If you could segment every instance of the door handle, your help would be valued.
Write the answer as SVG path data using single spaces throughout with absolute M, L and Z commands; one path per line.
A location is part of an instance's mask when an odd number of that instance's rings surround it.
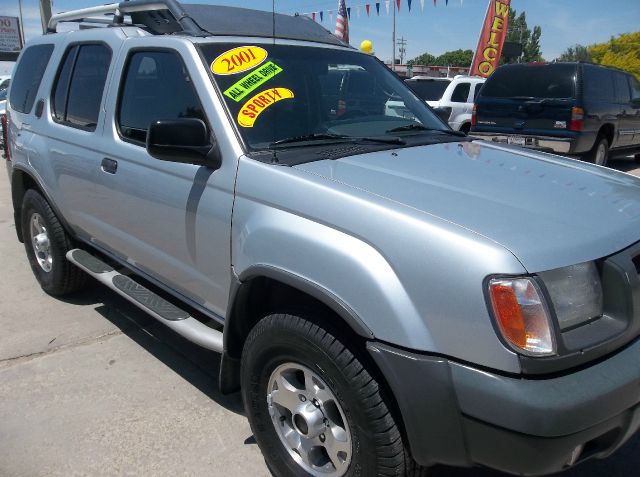
M 118 163 L 114 160 L 109 158 L 103 158 L 102 162 L 101 163 L 101 168 L 103 172 L 111 174 L 115 174 L 117 170 Z

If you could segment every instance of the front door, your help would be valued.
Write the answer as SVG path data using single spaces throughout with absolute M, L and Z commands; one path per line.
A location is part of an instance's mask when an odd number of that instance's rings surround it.
M 110 95 L 105 131 L 112 136 L 109 149 L 101 151 L 109 166 L 101 171 L 96 193 L 104 198 L 99 216 L 101 229 L 98 238 L 104 247 L 179 294 L 223 317 L 228 297 L 230 278 L 230 228 L 237 155 L 225 154 L 225 145 L 219 141 L 224 159 L 220 170 L 198 165 L 161 161 L 150 156 L 145 147 L 146 132 L 151 122 L 159 119 L 198 118 L 205 121 L 213 138 L 217 121 L 211 95 L 201 96 L 197 91 L 210 91 L 212 86 L 199 59 L 182 43 L 174 49 L 145 48 L 137 45 L 135 40 L 123 51 Z M 224 132 L 217 135 L 222 138 L 226 136 Z

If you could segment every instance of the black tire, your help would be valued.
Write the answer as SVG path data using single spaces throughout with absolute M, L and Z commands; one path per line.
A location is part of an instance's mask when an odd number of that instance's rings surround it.
M 308 368 L 322 379 L 333 393 L 343 411 L 351 433 L 352 443 L 352 454 L 345 476 L 425 476 L 426 469 L 417 466 L 406 452 L 401 435 L 392 415 L 384 401 L 379 385 L 359 359 L 354 354 L 329 332 L 307 319 L 288 314 L 275 314 L 266 317 L 257 324 L 250 333 L 243 349 L 241 369 L 242 393 L 245 407 L 252 430 L 269 468 L 276 477 L 303 476 L 310 475 L 292 457 L 281 441 L 270 416 L 267 401 L 269 379 L 274 371 L 285 363 L 296 363 Z
M 605 166 L 607 165 L 609 158 L 610 147 L 609 140 L 603 135 L 599 135 L 592 149 L 588 153 L 584 155 L 584 159 L 587 161 L 598 165 Z M 604 157 L 598 158 L 599 154 L 599 151 L 602 146 L 604 149 Z
M 42 289 L 47 293 L 54 296 L 61 296 L 79 290 L 84 287 L 87 281 L 87 275 L 67 260 L 65 254 L 74 247 L 70 238 L 67 234 L 45 198 L 35 190 L 31 189 L 25 193 L 23 201 L 21 223 L 26 253 L 32 270 Z M 49 248 L 51 259 L 50 271 L 46 271 L 38 262 L 31 235 L 31 221 L 34 214 L 38 214 L 41 218 L 49 239 Z
M 634 158 L 635 162 L 640 163 L 640 153 L 636 154 L 635 154 Z
M 471 125 L 470 123 L 466 123 L 461 126 L 460 131 L 468 135 L 470 133 Z

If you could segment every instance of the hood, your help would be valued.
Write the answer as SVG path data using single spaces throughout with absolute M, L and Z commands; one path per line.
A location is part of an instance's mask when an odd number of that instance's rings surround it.
M 549 154 L 531 152 L 513 147 L 495 145 L 481 141 L 430 145 L 364 154 L 336 160 L 326 160 L 294 166 L 300 169 L 359 189 L 456 224 L 495 241 L 513 253 L 531 273 L 579 263 L 610 255 L 640 240 L 640 180 L 630 175 Z

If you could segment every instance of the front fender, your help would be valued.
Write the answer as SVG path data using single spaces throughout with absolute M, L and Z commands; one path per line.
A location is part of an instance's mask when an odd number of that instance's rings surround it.
M 431 336 L 424 322 L 392 267 L 380 252 L 362 240 L 330 227 L 277 208 L 238 197 L 234 209 L 233 267 L 240 279 L 251 275 L 256 268 L 268 268 L 281 271 L 324 292 L 347 307 L 361 323 L 361 329 L 369 330 L 367 335 L 410 348 L 435 351 Z

